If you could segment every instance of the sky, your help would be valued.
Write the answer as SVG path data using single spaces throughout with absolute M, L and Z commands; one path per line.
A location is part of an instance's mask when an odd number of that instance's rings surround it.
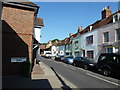
M 112 11 L 112 13 L 116 12 L 118 9 L 118 3 L 116 2 L 33 2 L 36 4 L 41 7 L 40 8 L 38 13 L 38 17 L 42 17 L 44 22 L 44 26 L 41 31 L 41 43 L 47 43 L 49 40 L 58 39 L 62 40 L 66 38 L 67 37 L 69 37 L 69 33 L 73 33 L 73 34 L 77 33 L 78 26 L 82 26 L 83 29 L 89 25 L 95 22 L 96 21 L 101 19 L 101 12 L 104 7 L 110 6 L 110 8 Z

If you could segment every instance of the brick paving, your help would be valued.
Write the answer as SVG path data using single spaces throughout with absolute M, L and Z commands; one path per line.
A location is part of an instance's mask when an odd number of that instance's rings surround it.
M 39 64 L 35 64 L 32 71 L 32 74 L 44 74 L 44 72 L 41 68 Z

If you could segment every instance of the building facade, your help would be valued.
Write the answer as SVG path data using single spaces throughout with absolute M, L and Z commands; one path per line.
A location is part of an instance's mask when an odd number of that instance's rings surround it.
M 71 50 L 73 57 L 83 56 L 81 57 L 87 57 L 96 61 L 97 63 L 98 58 L 101 53 L 120 53 L 120 24 L 119 26 L 120 22 L 120 9 L 118 10 L 114 13 L 112 13 L 111 9 L 110 11 L 110 6 L 103 8 L 102 13 L 101 11 L 101 16 L 102 16 L 101 20 L 98 20 L 92 24 L 88 26 L 84 29 L 83 30 L 81 26 L 78 27 L 78 32 L 76 34 L 78 35 L 72 34 L 75 36 L 71 38 L 72 46 L 71 44 L 72 48 Z M 66 53 L 68 51 L 68 45 L 66 45 L 67 47 L 64 49 Z
M 26 61 L 33 62 L 32 55 L 33 41 L 32 43 L 33 37 L 34 22 L 38 12 L 39 7 L 33 3 L 31 2 L 27 3 L 21 2 L 22 3 L 16 2 L 18 3 L 12 2 L 2 2 L 2 18 L 1 16 L 2 24 L 2 50 L 3 48 L 2 55 L 2 74 L 5 75 L 21 75 L 24 68 L 23 69 L 23 64 L 22 62 Z

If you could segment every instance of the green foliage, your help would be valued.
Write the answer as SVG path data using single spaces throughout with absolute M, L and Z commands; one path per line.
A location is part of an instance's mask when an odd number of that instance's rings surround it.
M 57 39 L 53 39 L 52 42 L 53 46 L 57 40 L 59 42 L 61 40 Z

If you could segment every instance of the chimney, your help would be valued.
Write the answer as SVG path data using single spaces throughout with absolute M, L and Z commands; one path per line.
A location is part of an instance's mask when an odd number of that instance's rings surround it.
M 102 17 L 102 19 L 104 19 L 111 15 L 112 13 L 111 9 L 110 11 L 110 6 L 106 7 L 104 7 L 102 13 L 101 11 Z
M 82 31 L 82 26 L 78 26 L 78 33 Z
M 72 36 L 74 34 L 70 33 L 69 36 Z

